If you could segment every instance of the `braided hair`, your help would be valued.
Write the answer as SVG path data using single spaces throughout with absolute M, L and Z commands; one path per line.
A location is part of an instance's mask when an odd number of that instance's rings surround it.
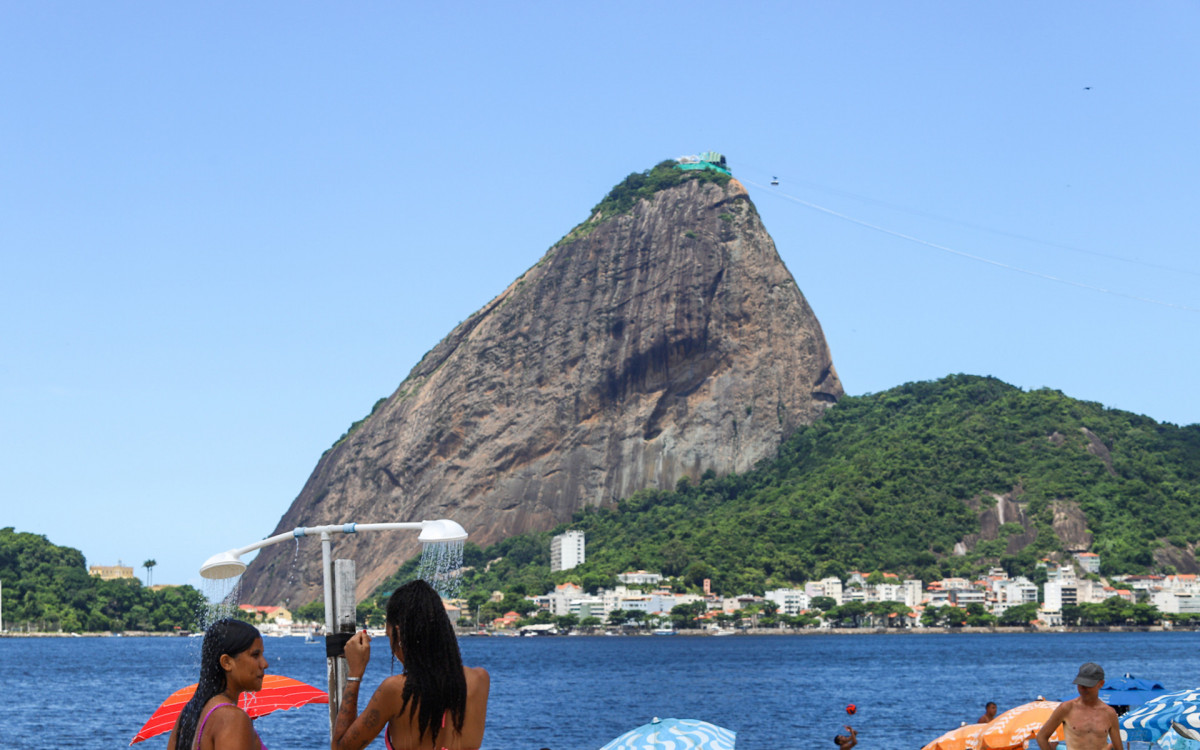
M 410 720 L 416 715 L 419 742 L 428 730 L 435 746 L 447 712 L 455 730 L 461 733 L 464 724 L 467 692 L 460 651 L 453 628 L 440 597 L 426 581 L 418 579 L 398 588 L 387 601 L 386 614 L 394 654 L 398 648 L 403 657 L 403 673 L 405 677 L 400 714 L 407 712 Z
M 191 750 L 203 706 L 213 697 L 223 692 L 226 687 L 226 676 L 220 662 L 221 655 L 236 656 L 250 648 L 256 640 L 261 637 L 259 631 L 251 625 L 239 620 L 229 618 L 216 621 L 206 630 L 201 651 L 200 676 L 195 693 L 182 710 L 177 723 L 176 750 Z

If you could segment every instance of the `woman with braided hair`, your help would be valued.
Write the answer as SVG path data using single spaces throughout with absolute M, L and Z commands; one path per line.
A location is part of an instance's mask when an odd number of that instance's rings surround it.
M 168 739 L 167 750 L 265 750 L 248 715 L 237 706 L 240 693 L 260 690 L 265 672 L 269 665 L 264 656 L 263 642 L 258 630 L 245 622 L 233 619 L 223 619 L 215 622 L 206 630 L 201 651 L 200 677 L 195 693 L 182 710 Z
M 358 692 L 370 655 L 370 639 L 365 630 L 354 635 L 344 647 L 349 675 L 334 730 L 333 750 L 361 750 L 383 730 L 388 750 L 478 750 L 483 740 L 490 678 L 485 669 L 464 667 L 455 634 L 440 597 L 428 583 L 418 579 L 395 590 L 386 607 L 386 632 L 393 657 L 403 664 L 403 673 L 385 678 L 360 716 L 357 709 Z

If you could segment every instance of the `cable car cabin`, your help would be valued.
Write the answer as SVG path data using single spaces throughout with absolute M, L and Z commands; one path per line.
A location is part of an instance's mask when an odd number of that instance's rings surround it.
M 719 153 L 709 151 L 696 156 L 681 156 L 677 161 L 676 167 L 682 170 L 712 170 L 731 176 L 731 172 L 727 165 L 725 156 Z
M 778 178 L 773 176 L 773 177 L 770 183 L 773 186 L 778 186 L 779 182 Z

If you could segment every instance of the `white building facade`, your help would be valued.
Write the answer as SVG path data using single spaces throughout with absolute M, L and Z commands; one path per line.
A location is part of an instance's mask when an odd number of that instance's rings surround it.
M 553 537 L 551 541 L 551 571 L 555 572 L 571 569 L 585 562 L 585 537 L 583 531 L 568 531 L 563 534 Z

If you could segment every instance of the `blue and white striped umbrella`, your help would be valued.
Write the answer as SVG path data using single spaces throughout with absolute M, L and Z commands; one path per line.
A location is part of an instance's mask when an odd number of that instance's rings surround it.
M 1167 694 L 1154 698 L 1122 716 L 1119 721 L 1122 739 L 1127 742 L 1132 741 L 1154 742 L 1168 732 L 1172 721 L 1176 721 L 1187 727 L 1200 729 L 1200 687 Z
M 715 750 L 734 750 L 736 732 L 704 721 L 692 719 L 655 718 L 649 723 L 631 730 L 603 746 L 600 750 L 687 750 L 692 749 Z

